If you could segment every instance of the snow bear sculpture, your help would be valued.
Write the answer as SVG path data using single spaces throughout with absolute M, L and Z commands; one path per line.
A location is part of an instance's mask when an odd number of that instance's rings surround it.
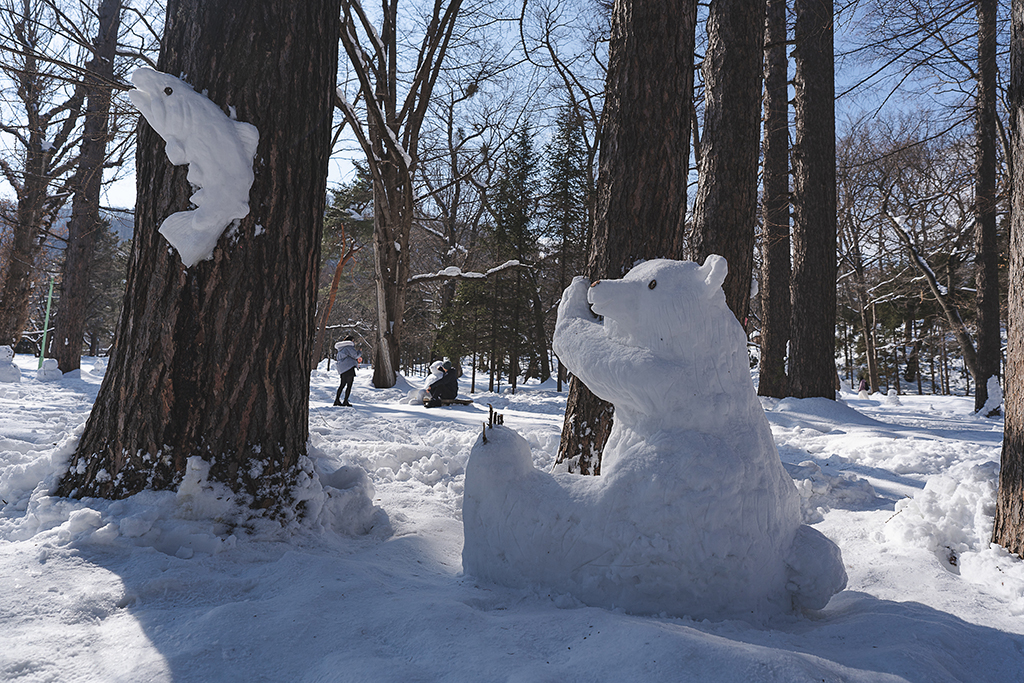
M 17 383 L 21 382 L 21 369 L 13 362 L 15 355 L 12 347 L 5 345 L 0 347 L 0 382 Z
M 801 521 L 798 492 L 779 459 L 768 423 L 750 380 L 744 333 L 727 306 L 721 285 L 728 270 L 723 257 L 713 255 L 703 265 L 658 259 L 635 266 L 623 279 L 590 283 L 579 277 L 564 292 L 558 312 L 553 346 L 561 361 L 599 396 L 615 404 L 614 422 L 597 477 L 535 470 L 528 444 L 510 429 L 493 428 L 475 445 L 467 465 L 463 514 L 465 533 L 463 567 L 468 574 L 510 586 L 537 584 L 572 595 L 590 605 L 622 608 L 630 612 L 757 620 L 801 608 L 820 609 L 847 584 L 839 547 Z

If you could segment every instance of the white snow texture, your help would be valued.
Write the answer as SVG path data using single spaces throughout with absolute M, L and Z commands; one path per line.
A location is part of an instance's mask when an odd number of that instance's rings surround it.
M 739 618 L 756 621 L 800 608 L 821 609 L 847 582 L 839 548 L 818 531 L 801 523 L 800 496 L 780 461 L 769 426 L 750 379 L 743 332 L 726 304 L 721 285 L 728 269 L 723 258 L 712 254 L 702 267 L 690 262 L 655 260 L 636 266 L 621 280 L 590 282 L 577 277 L 562 295 L 553 344 L 559 359 L 597 395 L 615 405 L 615 416 L 598 477 L 535 470 L 527 442 L 509 429 L 494 428 L 474 448 L 467 465 L 463 513 L 465 540 L 462 565 L 467 574 L 513 587 L 537 584 L 570 594 L 589 605 L 621 608 L 628 612 L 716 619 Z M 595 321 L 587 302 L 605 321 Z
M 189 198 L 198 209 L 174 213 L 163 221 L 159 231 L 178 252 L 184 265 L 190 267 L 199 261 L 210 258 L 218 240 L 228 226 L 249 214 L 249 191 L 254 180 L 253 163 L 260 134 L 253 125 L 231 119 L 213 102 L 176 77 L 143 66 L 132 74 L 132 81 L 136 88 L 128 93 L 133 104 L 142 114 L 150 125 L 166 142 L 165 149 L 168 158 L 174 165 L 189 164 L 188 181 L 199 189 Z

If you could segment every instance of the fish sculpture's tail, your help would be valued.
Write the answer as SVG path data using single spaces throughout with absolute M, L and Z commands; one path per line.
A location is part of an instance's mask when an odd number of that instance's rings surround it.
M 196 211 L 188 211 L 174 213 L 166 218 L 158 230 L 178 252 L 182 262 L 186 267 L 190 267 L 211 254 L 221 234 L 220 232 L 201 229 L 197 229 L 194 223 Z

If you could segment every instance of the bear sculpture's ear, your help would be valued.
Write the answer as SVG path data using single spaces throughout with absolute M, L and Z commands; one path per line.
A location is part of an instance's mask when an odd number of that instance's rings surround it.
M 711 254 L 706 259 L 703 265 L 699 269 L 700 273 L 705 277 L 704 281 L 708 289 L 707 295 L 711 296 L 721 288 L 728 272 L 728 266 L 725 258 L 716 254 Z

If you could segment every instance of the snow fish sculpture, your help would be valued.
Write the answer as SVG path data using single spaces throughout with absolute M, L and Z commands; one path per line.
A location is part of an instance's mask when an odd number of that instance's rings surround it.
M 820 609 L 847 584 L 839 547 L 801 521 L 798 491 L 781 464 L 768 423 L 751 382 L 743 331 L 727 306 L 721 286 L 727 271 L 724 258 L 712 255 L 703 265 L 659 259 L 636 266 L 623 279 L 593 283 L 578 277 L 562 295 L 553 346 L 562 362 L 600 397 L 615 404 L 614 424 L 602 458 L 599 478 L 535 470 L 527 442 L 509 429 L 494 428 L 474 447 L 467 465 L 463 514 L 465 533 L 463 566 L 466 573 L 512 587 L 536 584 L 571 594 L 590 605 L 622 608 L 631 612 L 756 620 L 801 608 Z M 605 321 L 593 317 L 587 301 Z
M 165 149 L 168 158 L 174 165 L 189 164 L 187 180 L 198 189 L 190 198 L 196 210 L 173 213 L 163 221 L 159 231 L 178 252 L 184 265 L 190 267 L 200 260 L 210 258 L 218 240 L 228 226 L 249 214 L 249 193 L 254 177 L 252 165 L 259 139 L 259 131 L 250 124 L 231 119 L 215 104 L 183 81 L 170 75 L 144 67 L 133 72 L 132 81 L 136 88 L 128 93 L 133 104 L 166 142 Z
M 0 347 L 0 382 L 17 383 L 21 382 L 21 369 L 13 362 L 15 355 L 11 346 L 4 345 Z

